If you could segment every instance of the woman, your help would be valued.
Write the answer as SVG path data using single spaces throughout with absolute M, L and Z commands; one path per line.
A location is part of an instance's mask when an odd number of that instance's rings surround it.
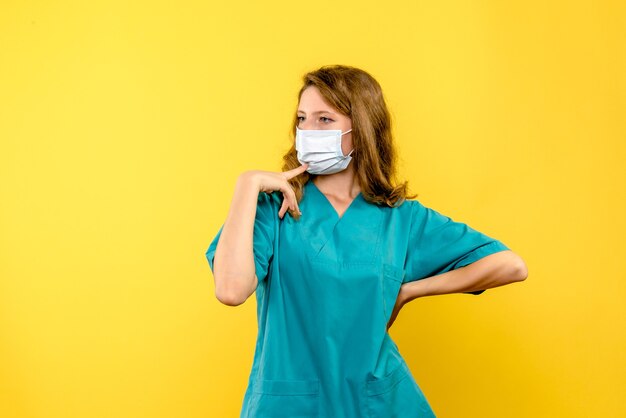
M 228 305 L 240 305 L 256 290 L 258 333 L 254 358 L 240 417 L 431 417 L 435 415 L 387 331 L 404 305 L 417 297 L 454 293 L 481 294 L 483 290 L 526 279 L 526 264 L 503 243 L 422 205 L 407 194 L 407 183 L 395 184 L 395 159 L 389 115 L 380 86 L 369 74 L 352 66 L 326 66 L 305 75 L 293 126 L 294 142 L 284 157 L 283 172 L 247 171 L 239 176 L 228 216 L 205 253 L 214 275 L 217 299 Z

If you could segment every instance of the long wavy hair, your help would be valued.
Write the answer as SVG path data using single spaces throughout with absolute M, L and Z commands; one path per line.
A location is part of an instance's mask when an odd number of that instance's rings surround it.
M 396 172 L 397 153 L 393 142 L 391 117 L 385 102 L 382 90 L 378 82 L 368 73 L 355 67 L 342 65 L 328 65 L 303 75 L 303 84 L 297 96 L 299 101 L 304 90 L 311 86 L 317 87 L 325 101 L 338 112 L 350 118 L 352 123 L 352 139 L 354 150 L 351 155 L 356 177 L 361 189 L 362 196 L 370 203 L 392 207 L 399 206 L 405 200 L 417 197 L 417 195 L 408 195 L 408 181 L 397 185 Z M 283 157 L 282 171 L 287 171 L 300 166 L 294 140 L 298 123 L 298 115 L 295 111 L 291 131 L 291 146 Z M 303 186 L 314 176 L 306 171 L 288 181 L 293 188 L 298 202 L 303 198 Z M 289 213 L 298 221 L 299 215 L 290 211 Z

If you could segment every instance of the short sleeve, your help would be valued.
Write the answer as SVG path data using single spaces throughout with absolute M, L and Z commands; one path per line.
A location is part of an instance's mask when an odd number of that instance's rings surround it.
M 271 196 L 264 192 L 260 192 L 258 196 L 253 235 L 253 248 L 255 267 L 255 271 L 259 282 L 266 278 L 273 257 L 274 249 L 275 231 L 277 227 L 278 211 L 274 209 Z M 212 271 L 214 271 L 214 259 L 216 248 L 224 226 L 223 224 L 210 244 L 205 254 L 207 260 Z
M 413 203 L 407 255 L 405 265 L 405 283 L 436 275 L 468 265 L 488 255 L 510 249 L 505 244 L 474 229 L 464 223 L 455 221 L 433 209 L 426 207 L 416 200 Z M 482 294 L 484 290 L 469 292 L 462 292 L 477 295 Z

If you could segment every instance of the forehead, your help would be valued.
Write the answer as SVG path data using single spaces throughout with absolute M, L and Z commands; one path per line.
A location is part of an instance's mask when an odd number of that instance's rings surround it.
M 334 108 L 327 103 L 316 87 L 311 86 L 306 89 L 302 93 L 298 107 L 298 112 L 303 113 L 309 114 L 330 113 L 336 113 Z

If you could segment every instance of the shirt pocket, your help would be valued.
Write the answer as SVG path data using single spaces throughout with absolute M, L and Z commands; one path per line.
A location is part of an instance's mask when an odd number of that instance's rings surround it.
M 274 380 L 260 379 L 253 382 L 252 393 L 250 401 L 250 416 L 257 418 L 319 418 L 320 384 L 319 379 L 299 380 Z
M 419 387 L 413 378 L 408 367 L 405 363 L 402 363 L 386 376 L 381 378 L 366 381 L 366 403 L 369 418 L 386 418 L 391 417 L 404 418 L 420 417 L 427 418 L 436 418 L 434 413 Z
M 390 318 L 402 284 L 405 271 L 403 268 L 387 263 L 383 263 L 382 270 L 382 289 L 383 309 L 387 322 Z

